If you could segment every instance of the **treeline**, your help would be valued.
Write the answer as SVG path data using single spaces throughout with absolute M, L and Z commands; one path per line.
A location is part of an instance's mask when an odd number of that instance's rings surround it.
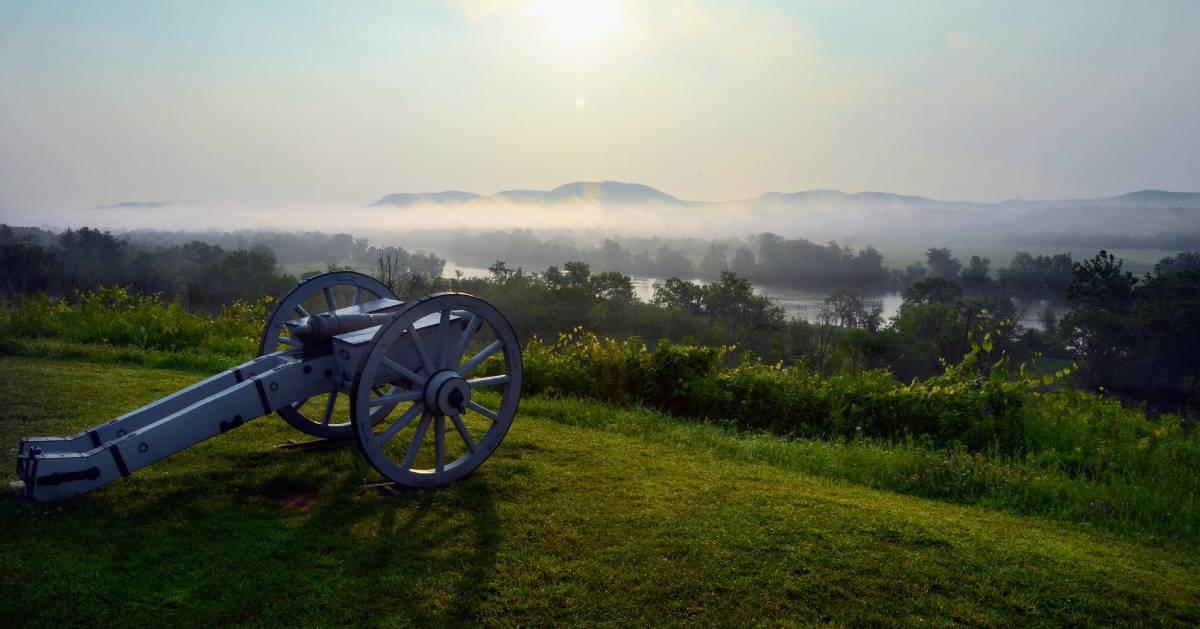
M 898 317 L 885 321 L 879 307 L 856 291 L 841 288 L 830 295 L 816 323 L 788 319 L 779 304 L 754 290 L 752 283 L 732 271 L 724 271 L 718 280 L 701 284 L 673 277 L 655 285 L 654 297 L 648 304 L 636 298 L 629 275 L 609 271 L 594 273 L 585 262 L 576 261 L 532 273 L 497 261 L 490 267 L 488 278 L 390 278 L 396 293 L 406 299 L 441 290 L 457 290 L 481 296 L 496 305 L 513 324 L 521 338 L 555 338 L 560 332 L 580 328 L 616 338 L 637 337 L 648 341 L 667 340 L 703 346 L 735 346 L 732 355 L 754 355 L 770 362 L 805 362 L 821 375 L 872 368 L 886 368 L 903 380 L 941 373 L 942 360 L 958 361 L 970 350 L 971 336 L 986 328 L 992 343 L 1020 361 L 1041 353 L 1065 354 L 1052 335 L 1015 327 L 1016 306 L 1006 297 L 964 296 L 958 284 L 938 278 L 924 279 L 907 292 Z
M 929 248 L 925 262 L 914 263 L 903 269 L 885 269 L 882 253 L 870 246 L 858 248 L 849 243 L 815 243 L 802 238 L 790 239 L 771 233 L 762 233 L 745 240 L 735 239 L 606 238 L 596 246 L 580 246 L 564 235 L 539 238 L 531 229 L 456 234 L 438 242 L 463 265 L 485 267 L 498 260 L 526 268 L 544 268 L 570 260 L 583 262 L 593 269 L 643 277 L 717 280 L 728 270 L 756 284 L 814 290 L 849 288 L 870 293 L 886 291 L 902 292 L 921 280 L 937 277 L 958 283 L 967 294 L 1006 295 L 1016 298 L 1061 298 L 1070 280 L 1074 261 L 1069 253 L 1036 256 L 1022 251 L 1015 254 L 1006 268 L 995 268 L 991 260 L 974 255 L 964 263 L 945 247 Z
M 788 320 L 777 303 L 755 291 L 750 279 L 763 278 L 762 270 L 821 263 L 850 270 L 843 278 L 860 277 L 878 267 L 879 255 L 835 245 L 821 245 L 772 237 L 759 237 L 760 256 L 739 248 L 725 269 L 717 252 L 708 257 L 719 277 L 698 284 L 677 273 L 658 283 L 649 304 L 637 298 L 629 273 L 595 270 L 579 260 L 533 272 L 496 261 L 485 278 L 441 278 L 445 261 L 433 254 L 364 245 L 357 255 L 373 255 L 372 272 L 405 299 L 449 289 L 473 293 L 494 302 L 512 321 L 523 338 L 551 338 L 581 326 L 604 336 L 683 342 L 701 346 L 736 346 L 736 355 L 750 354 L 771 362 L 805 362 L 820 376 L 847 370 L 886 369 L 903 381 L 940 374 L 943 361 L 960 361 L 982 337 L 1018 362 L 1040 355 L 1063 361 L 1081 360 L 1081 385 L 1170 404 L 1200 399 L 1200 254 L 1187 253 L 1162 260 L 1151 274 L 1138 278 L 1122 269 L 1120 261 L 1106 252 L 1079 264 L 1066 255 L 1044 256 L 1017 254 L 1010 266 L 993 275 L 989 261 L 974 256 L 965 266 L 946 248 L 929 249 L 925 263 L 904 270 L 903 303 L 895 316 L 885 320 L 880 307 L 857 288 L 832 289 L 815 322 Z M 274 253 L 264 245 L 232 250 L 202 242 L 148 247 L 93 229 L 68 230 L 60 234 L 0 226 L 0 294 L 43 294 L 74 299 L 79 293 L 114 286 L 196 310 L 287 293 L 298 279 L 280 271 Z M 1060 319 L 1053 311 L 1041 314 L 1043 330 L 1021 329 L 1011 291 L 1066 298 L 1070 312 Z
M 644 277 L 718 280 L 725 271 L 732 271 L 752 282 L 822 289 L 847 285 L 876 291 L 889 288 L 891 276 L 882 266 L 883 256 L 871 247 L 861 250 L 831 242 L 823 245 L 800 239 L 787 239 L 768 232 L 746 240 L 724 239 L 611 237 L 594 246 L 580 246 L 566 236 L 539 237 L 526 228 L 513 230 L 458 234 L 444 241 L 445 250 L 465 265 L 483 267 L 498 259 L 528 268 L 544 268 L 571 260 L 585 263 L 594 269 Z
M 1137 398 L 1173 403 L 1187 398 L 1200 403 L 1200 253 L 1183 253 L 1159 262 L 1152 273 L 1140 278 L 1122 268 L 1122 261 L 1102 250 L 1097 256 L 1076 266 L 1065 296 L 1073 309 L 1061 321 L 1058 332 L 1075 354 L 1082 358 L 1087 387 L 1126 394 Z
M 367 238 L 357 238 L 345 233 L 329 234 L 318 232 L 280 232 L 265 230 L 240 230 L 228 232 L 211 231 L 205 232 L 135 230 L 123 234 L 119 237 L 133 245 L 148 249 L 176 247 L 198 241 L 218 246 L 226 250 L 249 250 L 264 246 L 274 253 L 276 261 L 281 264 L 308 263 L 313 262 L 336 265 L 354 265 L 369 264 L 375 259 L 377 252 L 371 250 Z
M 657 284 L 650 304 L 638 301 L 629 276 L 609 271 L 595 273 L 580 260 L 533 273 L 496 261 L 485 278 L 426 279 L 398 287 L 405 298 L 448 288 L 476 294 L 496 304 L 511 319 L 522 338 L 554 338 L 558 333 L 580 327 L 616 338 L 664 339 L 702 346 L 736 346 L 735 355 L 755 355 L 769 362 L 806 363 L 819 376 L 866 369 L 885 369 L 903 381 L 940 374 L 945 361 L 959 362 L 981 343 L 1019 362 L 1037 359 L 1058 369 L 1077 359 L 1083 367 L 1078 384 L 1164 405 L 1173 412 L 1200 399 L 1200 255 L 1184 254 L 1161 261 L 1152 274 L 1140 279 L 1119 271 L 1120 262 L 1107 253 L 1068 267 L 1064 290 L 1071 312 L 1061 319 L 1053 312 L 1042 313 L 1042 330 L 1021 328 L 1016 304 L 1006 294 L 968 294 L 961 282 L 969 267 L 952 274 L 946 250 L 934 254 L 932 267 L 947 276 L 924 277 L 905 289 L 898 314 L 886 320 L 879 305 L 854 289 L 837 289 L 828 296 L 816 322 L 788 320 L 777 303 L 758 293 L 747 279 L 727 270 L 716 282 L 698 283 L 672 277 Z M 1063 258 L 1030 257 L 1031 264 L 1017 265 L 1031 277 L 1059 271 Z
M 181 302 L 187 309 L 215 309 L 238 300 L 255 300 L 264 296 L 285 294 L 296 284 L 297 278 L 281 271 L 275 251 L 262 241 L 247 248 L 231 248 L 197 240 L 175 243 L 173 234 L 156 241 L 144 238 L 122 238 L 105 231 L 85 227 L 56 234 L 35 228 L 15 228 L 0 224 L 0 295 L 30 295 L 42 293 L 73 300 L 77 294 L 107 287 L 123 287 L 136 294 L 155 295 L 164 302 Z M 385 249 L 394 260 L 403 260 L 403 272 L 440 275 L 445 261 L 421 251 L 414 255 L 395 247 Z M 347 243 L 348 235 L 273 234 L 257 233 L 263 238 L 278 237 L 275 243 L 308 242 L 310 255 L 319 250 L 332 256 L 339 250 L 330 243 Z M 362 262 L 380 257 L 385 250 L 367 246 L 361 239 L 344 251 L 356 251 Z M 335 256 L 330 260 L 346 260 Z

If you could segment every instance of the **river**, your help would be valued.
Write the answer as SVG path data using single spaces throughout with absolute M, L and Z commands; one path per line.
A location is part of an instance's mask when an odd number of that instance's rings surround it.
M 815 323 L 828 293 L 754 284 L 755 290 L 777 302 L 784 310 L 787 317 L 793 320 L 804 320 Z M 1047 306 L 1051 307 L 1060 317 L 1068 311 L 1066 305 L 1060 301 L 1031 299 L 1033 300 L 1016 300 L 1022 326 L 1033 329 L 1042 329 L 1038 316 Z M 883 315 L 886 320 L 896 315 L 903 301 L 902 295 L 896 291 L 864 295 L 864 299 L 870 302 L 879 302 L 883 308 Z M 662 279 L 633 276 L 632 282 L 635 293 L 642 301 L 650 302 L 653 298 L 653 285 Z M 465 277 L 485 277 L 489 275 L 487 268 L 456 265 L 448 260 L 442 275 L 453 278 L 456 271 L 461 271 Z

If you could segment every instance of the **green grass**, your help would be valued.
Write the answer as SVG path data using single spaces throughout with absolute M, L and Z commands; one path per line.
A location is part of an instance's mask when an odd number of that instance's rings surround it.
M 184 452 L 94 493 L 62 504 L 34 505 L 12 498 L 0 499 L 0 617 L 15 624 L 213 625 L 217 624 L 390 625 L 436 624 L 863 624 L 1194 624 L 1200 621 L 1200 560 L 1194 546 L 1167 540 L 1147 543 L 1089 527 L 910 497 L 807 475 L 767 456 L 739 453 L 748 439 L 683 424 L 675 435 L 646 430 L 646 412 L 532 398 L 495 456 L 470 478 L 442 490 L 383 495 L 362 485 L 379 479 L 351 446 L 319 453 L 273 448 L 298 434 L 276 418 L 262 419 Z M 0 357 L 0 442 L 6 450 L 4 479 L 12 479 L 12 458 L 19 436 L 74 433 L 198 380 L 194 373 L 78 361 Z

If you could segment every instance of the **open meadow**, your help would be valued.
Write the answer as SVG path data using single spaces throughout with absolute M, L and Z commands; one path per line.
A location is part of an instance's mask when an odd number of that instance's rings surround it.
M 603 624 L 615 626 L 658 624 L 958 623 L 991 625 L 1136 624 L 1192 625 L 1200 621 L 1200 561 L 1194 541 L 1143 536 L 892 493 L 800 472 L 777 453 L 788 445 L 778 438 L 737 436 L 702 424 L 684 424 L 650 411 L 621 409 L 592 402 L 526 398 L 511 433 L 491 460 L 466 481 L 432 491 L 389 492 L 351 445 L 324 450 L 279 449 L 277 445 L 306 438 L 271 416 L 188 450 L 104 489 L 62 504 L 38 505 L 10 497 L 1 500 L 0 616 L 26 625 L 121 624 L 191 625 L 234 624 Z M 71 433 L 136 407 L 201 378 L 197 372 L 116 365 L 108 361 L 0 357 L 0 441 L 11 456 L 19 436 Z

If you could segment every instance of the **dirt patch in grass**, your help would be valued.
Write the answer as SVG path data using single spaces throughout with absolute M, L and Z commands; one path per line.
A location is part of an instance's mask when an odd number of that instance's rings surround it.
M 283 496 L 277 497 L 272 501 L 284 508 L 290 510 L 306 511 L 317 503 L 318 497 L 316 493 L 312 492 L 302 491 Z

